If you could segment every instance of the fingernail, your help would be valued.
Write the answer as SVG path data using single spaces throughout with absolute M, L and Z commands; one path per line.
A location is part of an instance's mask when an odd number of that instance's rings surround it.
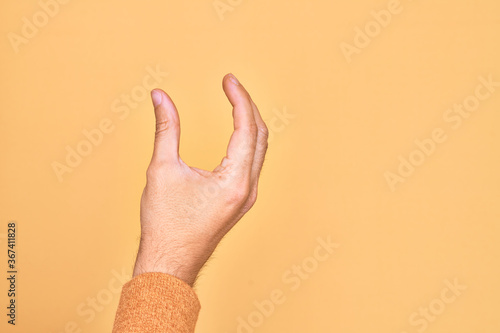
M 229 78 L 232 82 L 234 84 L 238 86 L 239 85 L 241 84 L 239 82 L 233 74 L 229 74 Z
M 159 91 L 155 90 L 152 90 L 151 95 L 154 107 L 156 107 L 161 104 L 162 100 L 162 95 Z

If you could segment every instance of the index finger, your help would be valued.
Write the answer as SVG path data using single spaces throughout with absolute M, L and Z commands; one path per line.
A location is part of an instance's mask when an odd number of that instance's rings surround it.
M 251 101 L 248 93 L 235 77 L 231 74 L 224 76 L 223 85 L 223 89 L 233 108 L 233 119 L 234 129 L 229 142 L 227 150 L 227 154 L 221 165 L 224 170 L 229 166 L 232 171 L 249 178 L 251 172 L 257 141 L 258 128 L 254 117 L 254 113 Z

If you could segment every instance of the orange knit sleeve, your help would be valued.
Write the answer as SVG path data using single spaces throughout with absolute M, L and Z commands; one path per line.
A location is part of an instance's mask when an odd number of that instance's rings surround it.
M 190 333 L 194 332 L 197 319 L 201 307 L 199 301 L 193 289 L 185 282 L 168 274 L 160 273 L 145 273 L 135 277 L 124 285 L 122 291 L 112 333 L 147 333 L 151 332 L 160 333 Z

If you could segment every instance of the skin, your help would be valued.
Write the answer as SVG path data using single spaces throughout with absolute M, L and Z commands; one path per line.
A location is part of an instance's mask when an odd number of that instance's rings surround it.
M 223 89 L 232 107 L 234 130 L 229 142 L 226 155 L 218 166 L 212 172 L 188 166 L 179 156 L 180 125 L 178 111 L 169 96 L 161 89 L 154 89 L 151 94 L 155 109 L 156 129 L 153 157 L 147 170 L 147 182 L 141 198 L 141 239 L 133 276 L 149 272 L 161 272 L 175 276 L 192 286 L 199 272 L 225 234 L 232 228 L 255 203 L 257 196 L 258 183 L 268 144 L 268 130 L 256 106 L 245 89 L 231 73 L 223 78 Z

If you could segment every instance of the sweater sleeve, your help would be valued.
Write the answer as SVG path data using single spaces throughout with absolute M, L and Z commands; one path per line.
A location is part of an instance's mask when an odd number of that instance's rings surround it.
M 193 289 L 185 282 L 168 274 L 160 273 L 145 273 L 135 277 L 124 285 L 122 291 L 112 333 L 147 333 L 151 332 L 160 333 L 193 333 L 201 306 L 199 301 Z

